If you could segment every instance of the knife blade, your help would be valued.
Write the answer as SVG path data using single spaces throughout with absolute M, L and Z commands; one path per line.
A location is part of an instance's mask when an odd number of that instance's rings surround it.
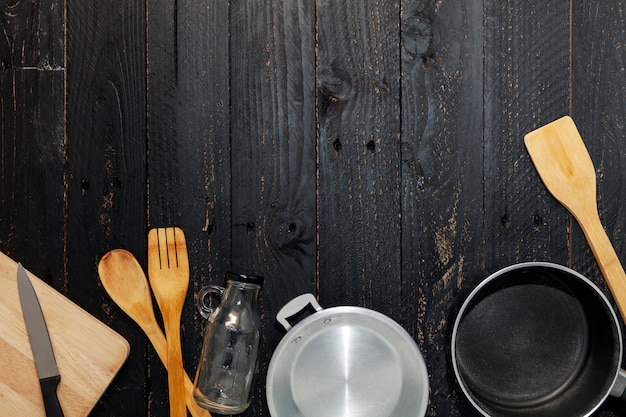
M 18 292 L 24 318 L 39 379 L 44 402 L 46 417 L 64 417 L 57 395 L 57 388 L 61 378 L 56 361 L 45 320 L 38 298 L 31 281 L 23 266 L 18 263 L 17 276 Z

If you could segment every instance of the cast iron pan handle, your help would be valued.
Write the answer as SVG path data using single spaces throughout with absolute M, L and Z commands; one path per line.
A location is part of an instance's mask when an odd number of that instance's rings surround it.
M 310 305 L 317 311 L 323 310 L 311 293 L 305 293 L 291 300 L 278 312 L 276 317 L 278 322 L 284 327 L 286 331 L 290 330 L 292 326 L 289 321 L 289 318 L 297 315 L 305 310 Z

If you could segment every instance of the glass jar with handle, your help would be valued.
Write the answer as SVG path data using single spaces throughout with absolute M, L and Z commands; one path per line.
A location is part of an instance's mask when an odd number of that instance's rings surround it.
M 218 414 L 240 414 L 250 405 L 250 391 L 255 371 L 259 348 L 261 321 L 257 298 L 264 280 L 263 277 L 228 272 L 226 276 L 226 288 L 216 285 L 202 287 L 198 294 L 197 304 L 201 315 L 208 320 L 204 333 L 203 345 L 195 377 L 193 394 L 196 401 L 201 407 Z M 211 295 L 220 298 L 220 305 L 213 310 L 208 301 Z

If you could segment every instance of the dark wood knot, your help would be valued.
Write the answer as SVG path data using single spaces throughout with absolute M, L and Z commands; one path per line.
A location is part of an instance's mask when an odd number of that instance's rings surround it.
M 306 233 L 306 227 L 305 222 L 297 218 L 281 218 L 272 224 L 270 235 L 270 240 L 275 246 L 282 249 L 295 247 L 303 241 Z
M 404 49 L 408 56 L 412 59 L 417 59 L 428 60 L 429 55 L 432 54 L 432 47 L 433 37 L 432 24 L 429 18 L 418 15 L 416 16 L 411 16 L 405 20 L 402 33 L 402 41 Z
M 324 114 L 330 106 L 337 105 L 343 107 L 350 97 L 352 93 L 352 77 L 349 72 L 334 65 L 321 68 L 318 77 L 318 90 L 320 99 L 319 103 L 320 109 Z

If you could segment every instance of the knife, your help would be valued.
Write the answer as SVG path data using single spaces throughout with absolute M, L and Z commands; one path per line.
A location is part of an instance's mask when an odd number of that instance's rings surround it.
M 27 331 L 29 337 L 42 392 L 46 414 L 47 417 L 64 417 L 64 415 L 57 396 L 57 388 L 60 381 L 60 375 L 52 347 L 44 317 L 35 291 L 31 281 L 22 265 L 18 263 L 17 276 L 18 292 Z

